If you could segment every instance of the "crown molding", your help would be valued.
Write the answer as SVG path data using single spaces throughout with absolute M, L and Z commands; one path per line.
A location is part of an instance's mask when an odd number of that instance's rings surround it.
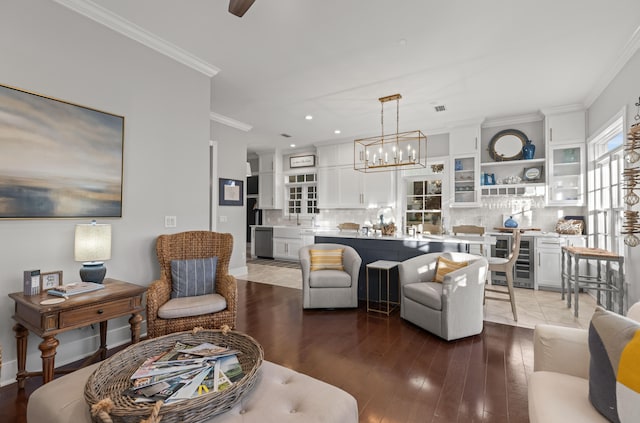
M 217 113 L 212 111 L 210 114 L 210 120 L 220 123 L 227 126 L 247 132 L 249 132 L 253 127 L 250 125 L 231 118 Z
M 571 104 L 567 105 L 545 108 L 540 110 L 542 114 L 546 116 L 556 114 L 566 113 L 580 111 L 584 111 L 586 107 L 582 104 Z
M 206 62 L 185 50 L 165 40 L 135 24 L 89 0 L 54 0 L 55 2 L 99 23 L 109 28 L 114 31 L 140 43 L 197 71 L 204 74 L 209 77 L 214 76 L 221 70 L 215 66 Z
M 588 109 L 597 99 L 618 74 L 640 47 L 640 26 L 639 26 L 625 45 L 620 55 L 613 65 L 602 75 L 584 100 L 584 108 Z
M 512 125 L 524 123 L 536 122 L 544 119 L 544 116 L 539 112 L 532 113 L 519 115 L 506 117 L 487 119 L 482 123 L 482 129 L 483 128 Z

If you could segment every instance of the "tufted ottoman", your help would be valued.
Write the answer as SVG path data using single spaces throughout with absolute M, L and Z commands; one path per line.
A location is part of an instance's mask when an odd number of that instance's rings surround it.
M 264 361 L 260 369 L 256 383 L 252 391 L 243 396 L 232 410 L 204 421 L 208 423 L 270 423 L 303 422 L 308 423 L 319 422 L 354 423 L 358 422 L 358 409 L 356 399 L 346 392 L 334 386 L 270 362 Z M 89 376 L 99 364 L 98 363 L 52 381 L 36 390 L 29 398 L 27 409 L 27 421 L 31 423 L 66 423 L 70 422 L 87 423 L 91 422 L 89 408 L 84 398 L 84 387 Z

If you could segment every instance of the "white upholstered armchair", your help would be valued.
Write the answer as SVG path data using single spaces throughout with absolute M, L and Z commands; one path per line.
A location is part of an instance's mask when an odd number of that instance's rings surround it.
M 487 260 L 483 257 L 465 253 L 447 252 L 445 253 L 429 253 L 409 259 L 399 264 L 401 317 L 446 340 L 451 340 L 478 334 L 483 330 L 483 300 L 485 279 L 488 267 Z M 436 278 L 436 268 L 439 256 L 454 262 L 468 262 L 467 266 L 455 270 L 442 276 L 442 282 L 433 282 Z
M 358 253 L 351 246 L 324 243 L 311 245 L 300 248 L 299 253 L 300 264 L 302 273 L 303 309 L 316 308 L 356 308 L 358 304 L 358 278 L 362 260 Z M 343 270 L 325 269 L 312 271 L 311 255 L 310 250 L 338 250 L 342 249 L 342 264 Z

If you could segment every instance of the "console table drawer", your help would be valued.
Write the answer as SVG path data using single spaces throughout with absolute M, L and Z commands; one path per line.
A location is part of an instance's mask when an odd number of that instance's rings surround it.
M 65 311 L 60 314 L 60 329 L 68 327 L 96 322 L 96 318 L 102 320 L 106 320 L 132 312 L 134 307 L 131 299 L 122 299 L 116 301 L 89 306 L 73 310 Z

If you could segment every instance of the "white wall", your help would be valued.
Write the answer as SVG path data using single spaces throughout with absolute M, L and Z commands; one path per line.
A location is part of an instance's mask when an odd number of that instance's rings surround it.
M 160 274 L 155 255 L 155 240 L 158 234 L 208 228 L 210 79 L 182 65 L 61 6 L 47 0 L 22 0 L 3 3 L 0 19 L 0 83 L 125 116 L 123 218 L 100 220 L 113 224 L 112 259 L 106 263 L 108 276 L 146 286 Z M 0 220 L 0 342 L 3 347 L 2 383 L 10 382 L 15 376 L 15 341 L 12 329 L 13 302 L 7 297 L 8 293 L 22 290 L 22 271 L 28 269 L 63 270 L 65 281 L 77 280 L 80 264 L 73 261 L 73 237 L 74 225 L 88 220 Z M 98 326 L 61 334 L 56 363 L 65 363 L 94 351 Z M 129 335 L 127 318 L 109 321 L 108 344 L 113 345 L 126 341 Z M 40 367 L 38 344 L 40 339 L 31 335 L 28 347 L 28 369 L 34 370 Z M 177 215 L 178 227 L 170 230 L 164 228 L 164 215 Z
M 217 171 L 217 177 L 246 181 L 247 140 L 252 134 L 213 122 L 211 122 L 211 139 L 217 142 L 218 148 Z M 237 276 L 247 273 L 246 262 L 246 199 L 243 199 L 243 206 L 218 206 L 218 198 L 213 198 L 215 208 L 216 206 L 217 221 L 214 226 L 216 231 L 231 233 L 234 239 L 233 251 L 229 267 L 230 273 Z M 246 198 L 246 185 L 243 192 Z M 257 172 L 257 168 L 251 170 Z
M 635 122 L 634 117 L 638 111 L 635 103 L 639 101 L 640 91 L 640 49 L 632 57 L 614 79 L 600 95 L 587 111 L 588 127 L 588 137 L 592 136 L 599 129 L 625 105 L 627 108 L 627 128 Z M 625 257 L 625 271 L 626 279 L 629 284 L 629 304 L 640 300 L 640 254 L 640 247 L 631 248 L 626 246 Z

